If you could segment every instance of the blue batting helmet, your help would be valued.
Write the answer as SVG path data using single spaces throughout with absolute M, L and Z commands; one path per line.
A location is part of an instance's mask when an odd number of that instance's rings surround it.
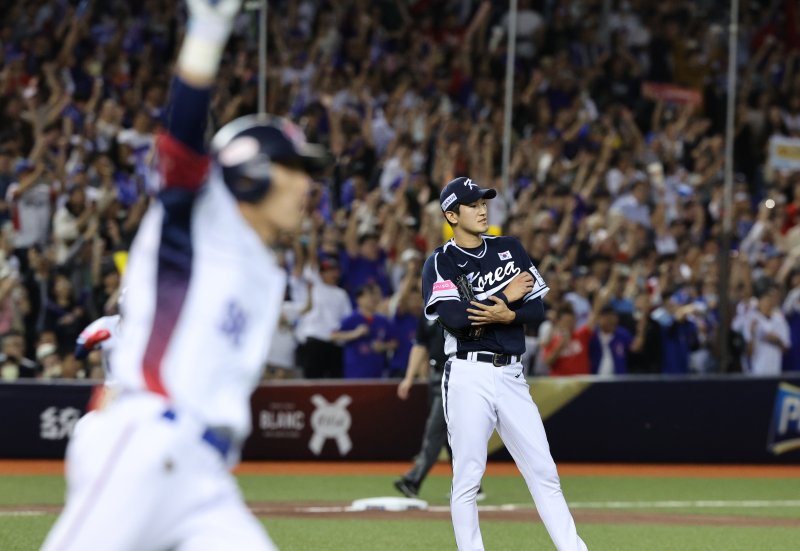
M 269 189 L 271 181 L 271 167 L 273 163 L 302 169 L 310 174 L 319 172 L 332 162 L 332 157 L 322 145 L 308 143 L 302 130 L 288 119 L 266 115 L 248 115 L 236 119 L 222 127 L 211 140 L 211 154 L 221 172 L 224 182 L 237 200 L 248 202 L 258 202 Z

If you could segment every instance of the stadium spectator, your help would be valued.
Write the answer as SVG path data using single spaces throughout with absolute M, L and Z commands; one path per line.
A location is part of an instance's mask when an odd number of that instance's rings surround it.
M 381 290 L 375 283 L 367 283 L 359 288 L 355 295 L 357 307 L 355 312 L 343 320 L 339 330 L 332 333 L 331 339 L 344 343 L 343 377 L 347 379 L 356 378 L 381 378 L 386 368 L 387 354 L 397 346 L 397 341 L 391 340 L 389 320 L 376 312 L 381 298 Z
M 8 187 L 6 199 L 12 210 L 12 216 L 15 223 L 15 245 L 16 253 L 23 267 L 27 267 L 27 249 L 35 245 L 46 245 L 50 240 L 49 231 L 51 222 L 53 185 L 52 181 L 53 175 L 47 171 L 42 161 L 33 162 L 26 159 L 18 160 L 15 166 L 15 181 Z
M 88 204 L 84 188 L 78 185 L 72 185 L 66 191 L 66 201 L 56 212 L 53 218 L 53 238 L 56 248 L 56 263 L 61 266 L 69 260 L 71 247 L 88 227 L 94 214 L 94 204 Z
M 55 273 L 47 300 L 44 306 L 44 328 L 53 331 L 56 336 L 58 349 L 61 354 L 67 354 L 73 350 L 74 343 L 81 331 L 90 321 L 85 308 L 74 296 L 72 284 L 66 273 Z
M 790 336 L 790 329 L 783 314 L 778 307 L 779 290 L 774 285 L 766 285 L 760 291 L 757 306 L 750 314 L 749 318 L 745 323 L 744 339 L 747 345 L 750 373 L 754 375 L 779 375 L 781 371 L 783 353 L 788 350 L 791 343 Z
M 21 378 L 25 379 L 38 377 L 40 373 L 40 369 L 36 362 L 24 356 L 25 343 L 23 336 L 15 330 L 2 335 L 2 352 L 0 352 L 0 379 L 6 381 L 14 381 Z
M 343 350 L 331 336 L 342 326 L 342 321 L 352 315 L 352 307 L 347 293 L 337 284 L 342 274 L 338 262 L 335 258 L 322 258 L 317 269 L 312 264 L 306 267 L 303 275 L 309 285 L 303 309 L 296 327 L 295 334 L 300 344 L 300 362 L 305 378 L 341 378 L 343 374 Z
M 604 376 L 617 375 L 623 375 L 628 373 L 628 357 L 633 339 L 632 335 L 624 328 L 619 326 L 619 318 L 615 309 L 610 305 L 606 305 L 600 310 L 596 326 L 589 342 L 589 352 L 592 374 Z
M 652 319 L 657 323 L 660 330 L 658 337 L 661 350 L 661 373 L 670 375 L 689 374 L 689 359 L 691 350 L 697 346 L 697 333 L 696 326 L 690 319 L 691 314 L 695 312 L 698 307 L 690 302 L 690 298 L 685 290 L 678 290 L 671 294 L 665 292 L 663 305 L 655 310 L 651 315 Z
M 387 271 L 387 259 L 384 245 L 391 238 L 386 235 L 383 239 L 371 227 L 373 223 L 370 219 L 377 209 L 378 194 L 372 193 L 368 203 L 355 202 L 353 208 L 355 212 L 351 213 L 345 237 L 345 249 L 342 268 L 345 287 L 353 299 L 357 290 L 366 284 L 377 284 L 384 297 L 389 296 L 392 290 Z M 359 232 L 359 225 L 364 226 L 363 230 Z
M 53 344 L 45 343 L 37 346 L 36 358 L 41 367 L 41 378 L 46 380 L 49 379 L 60 378 L 62 375 L 62 369 L 60 359 L 57 353 L 57 347 Z
M 552 335 L 544 348 L 544 357 L 551 374 L 555 376 L 572 375 L 587 375 L 591 373 L 589 353 L 589 345 L 592 334 L 591 324 L 587 324 L 581 327 L 577 327 L 576 315 L 570 304 L 563 304 L 557 312 Z
M 419 319 L 423 312 L 422 293 L 420 284 L 421 272 L 419 264 L 413 270 L 409 270 L 404 277 L 397 293 L 393 296 L 390 308 L 390 321 L 389 338 L 397 343 L 396 348 L 392 351 L 388 366 L 388 378 L 404 378 L 418 327 Z

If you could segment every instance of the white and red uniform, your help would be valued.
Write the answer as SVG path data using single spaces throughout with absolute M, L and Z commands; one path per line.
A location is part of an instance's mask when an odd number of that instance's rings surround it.
M 112 377 L 112 371 L 110 361 L 111 352 L 119 341 L 121 322 L 121 315 L 112 315 L 110 316 L 104 316 L 94 321 L 81 332 L 76 343 L 78 347 L 84 349 L 87 353 L 95 349 L 99 349 L 102 354 L 102 365 L 104 372 L 106 385 L 110 382 Z M 80 356 L 77 352 L 75 356 Z
M 207 159 L 174 138 L 166 135 L 158 141 L 164 188 L 144 219 L 132 249 L 125 277 L 128 298 L 123 306 L 125 329 L 112 352 L 111 365 L 120 394 L 76 434 L 67 451 L 68 500 L 65 511 L 45 544 L 44 550 L 204 550 L 208 549 L 275 550 L 274 545 L 244 504 L 235 481 L 228 469 L 238 461 L 240 446 L 251 430 L 250 395 L 259 382 L 284 295 L 285 277 L 273 255 L 241 215 L 236 203 L 216 172 L 206 177 Z

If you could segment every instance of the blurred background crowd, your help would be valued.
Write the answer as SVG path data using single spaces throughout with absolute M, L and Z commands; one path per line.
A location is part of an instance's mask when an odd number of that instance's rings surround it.
M 266 373 L 273 377 L 403 377 L 421 311 L 420 270 L 426 256 L 449 237 L 438 202 L 439 190 L 453 177 L 465 175 L 499 193 L 490 203 L 491 232 L 519 237 L 550 287 L 545 322 L 528 328 L 526 365 L 532 374 L 716 373 L 777 374 L 800 366 L 800 173 L 772 161 L 769 145 L 776 138 L 800 138 L 800 21 L 796 1 L 743 2 L 738 41 L 738 75 L 735 138 L 734 238 L 731 251 L 720 250 L 727 57 L 728 2 L 713 0 L 518 0 L 510 181 L 501 179 L 503 103 L 508 24 L 507 3 L 472 0 L 287 0 L 270 2 L 266 110 L 297 120 L 311 140 L 328 145 L 337 158 L 334 169 L 315 182 L 302 235 L 286 235 L 278 252 L 291 279 Z M 164 124 L 171 63 L 186 20 L 179 0 L 106 1 L 30 0 L 2 3 L 0 15 L 0 379 L 102 376 L 99 355 L 80 361 L 72 356 L 78 334 L 92 319 L 116 311 L 124 257 L 153 192 L 152 158 L 154 137 Z M 242 12 L 214 94 L 211 128 L 257 110 L 258 44 L 255 14 Z M 731 254 L 730 296 L 718 297 L 719 255 Z M 719 328 L 730 325 L 730 365 L 720 365 Z M 731 303 L 731 319 L 720 320 L 719 303 Z

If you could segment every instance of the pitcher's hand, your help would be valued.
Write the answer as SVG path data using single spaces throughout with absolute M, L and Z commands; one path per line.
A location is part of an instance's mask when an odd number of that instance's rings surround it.
M 521 299 L 533 289 L 534 282 L 532 274 L 528 271 L 525 271 L 515 276 L 512 280 L 503 290 L 503 292 L 510 303 L 515 302 Z
M 472 321 L 472 326 L 478 326 L 496 323 L 509 324 L 516 318 L 516 314 L 508 308 L 508 306 L 501 298 L 494 296 L 488 298 L 496 304 L 488 306 L 476 301 L 471 302 L 473 308 L 466 309 L 469 314 L 468 319 Z

